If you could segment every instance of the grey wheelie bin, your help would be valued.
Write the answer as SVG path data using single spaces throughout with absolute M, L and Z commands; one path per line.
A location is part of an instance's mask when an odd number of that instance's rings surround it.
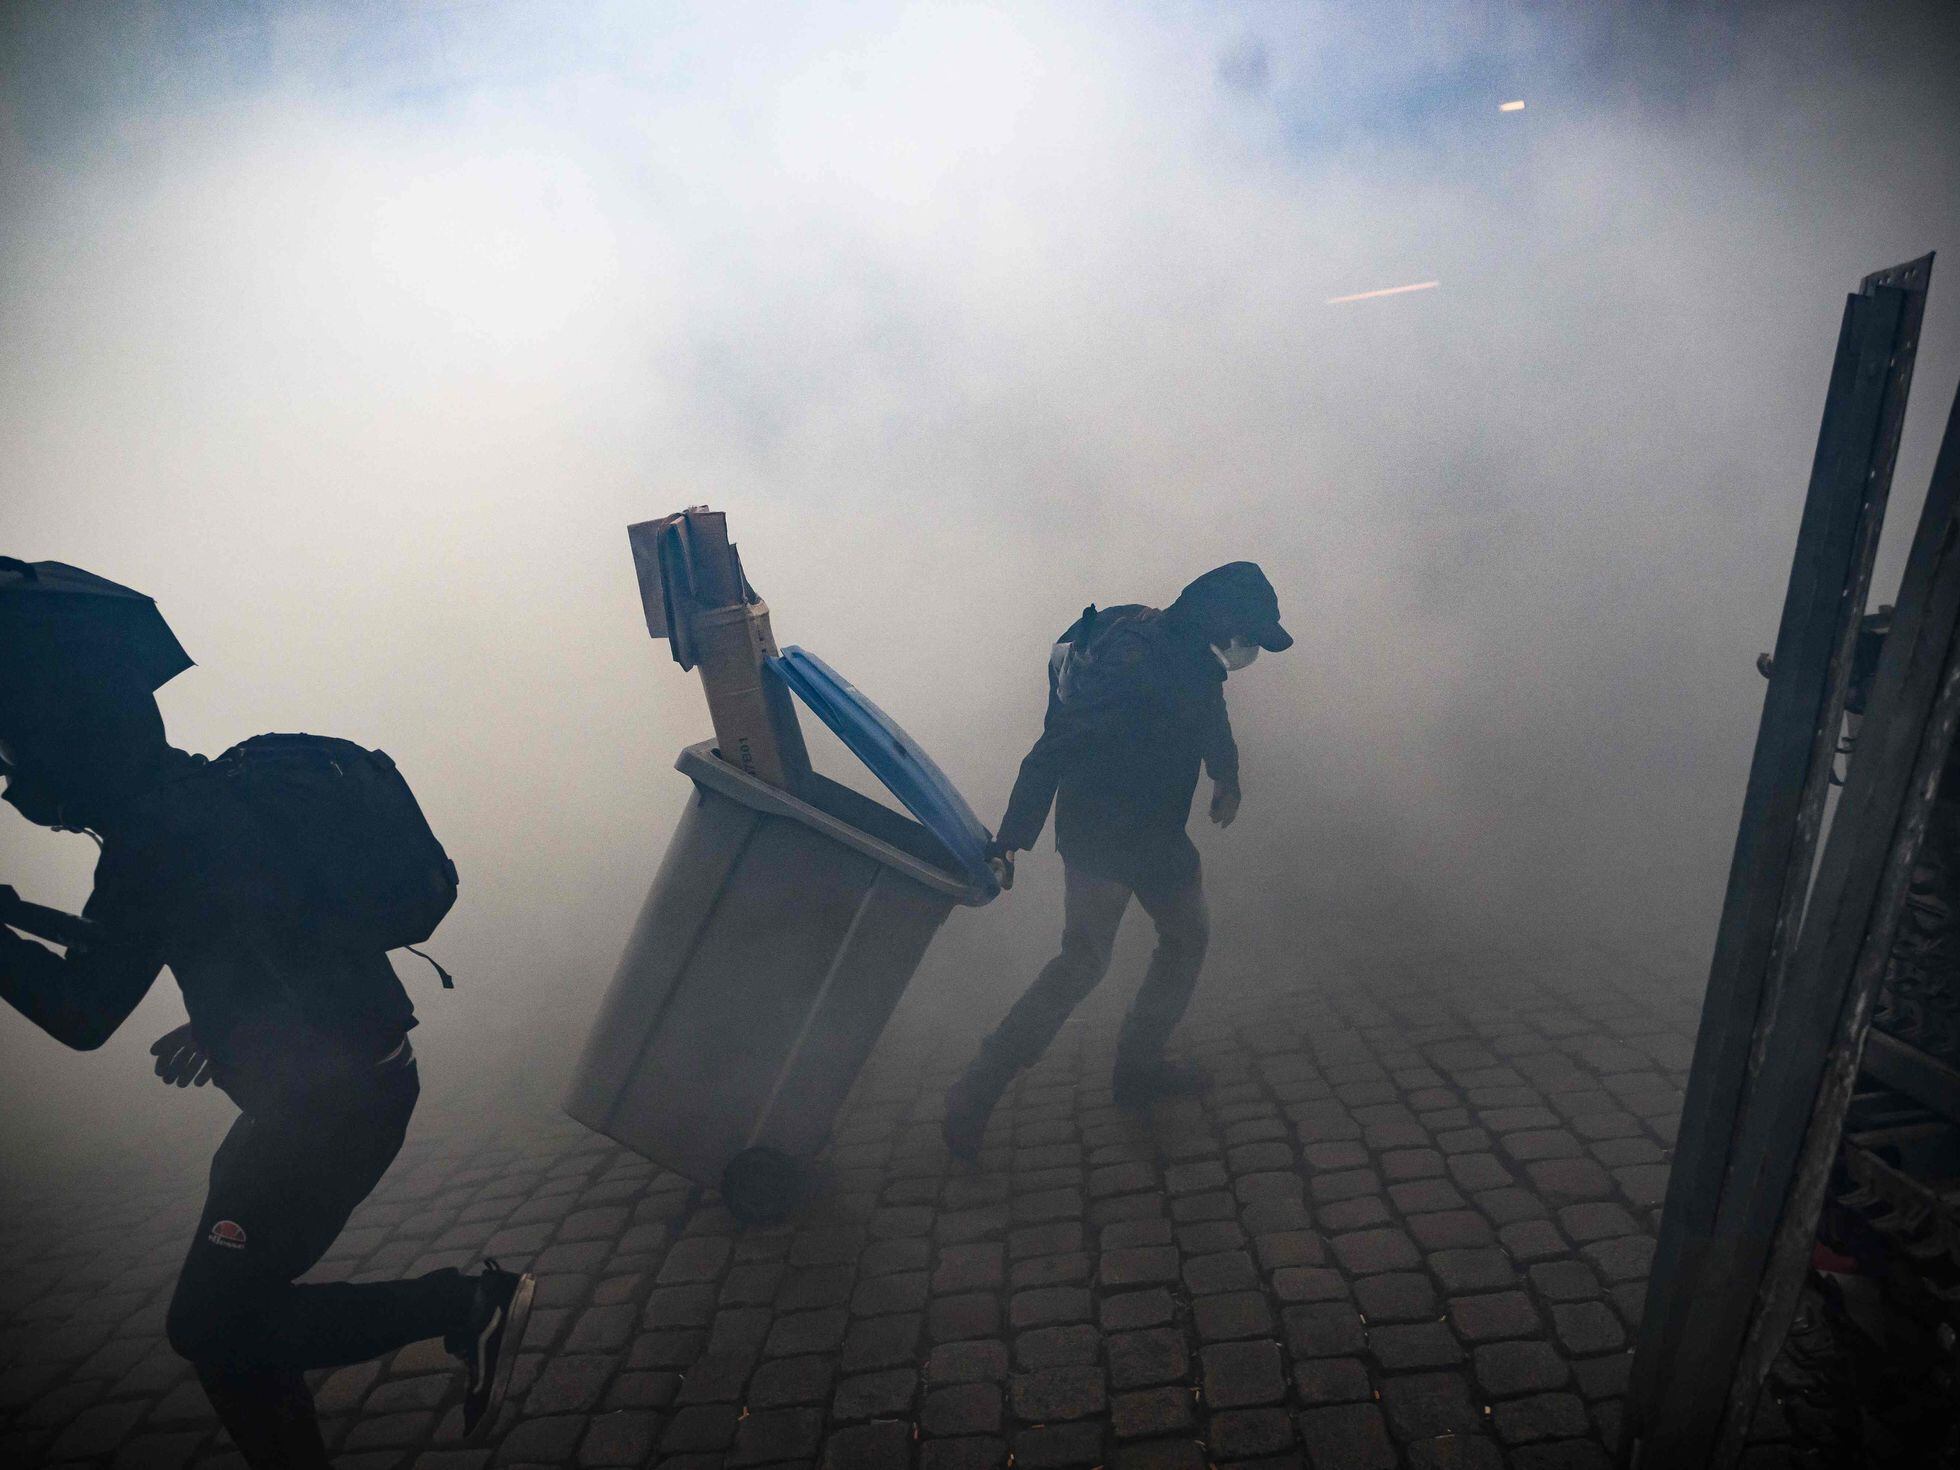
M 719 1186 L 732 1213 L 749 1222 L 781 1218 L 799 1196 L 804 1163 L 823 1146 L 838 1111 L 936 931 L 956 904 L 985 904 L 997 890 L 923 824 L 813 773 L 794 795 L 740 771 L 703 743 L 683 750 L 676 766 L 695 786 L 602 1007 L 565 1104 L 572 1117 L 687 1178 Z

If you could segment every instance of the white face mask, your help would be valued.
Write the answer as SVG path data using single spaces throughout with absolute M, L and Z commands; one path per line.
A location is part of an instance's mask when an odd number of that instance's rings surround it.
M 1253 663 L 1261 650 L 1258 644 L 1234 637 L 1227 645 L 1213 645 L 1213 652 L 1227 671 L 1239 671 Z

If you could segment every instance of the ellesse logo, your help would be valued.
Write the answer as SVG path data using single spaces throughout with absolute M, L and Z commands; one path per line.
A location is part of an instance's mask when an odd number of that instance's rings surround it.
M 208 1238 L 212 1244 L 229 1249 L 244 1250 L 247 1242 L 247 1232 L 233 1220 L 221 1220 L 216 1222 L 209 1233 Z

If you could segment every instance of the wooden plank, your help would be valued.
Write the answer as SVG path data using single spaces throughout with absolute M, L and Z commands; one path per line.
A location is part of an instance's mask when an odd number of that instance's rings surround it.
M 1761 1170 L 1756 1179 L 1739 1169 L 1737 1188 L 1769 1188 L 1787 1167 L 1791 1174 L 1767 1263 L 1732 1381 L 1713 1463 L 1727 1467 L 1739 1460 L 1763 1380 L 1793 1321 L 1820 1215 L 1918 851 L 1960 715 L 1960 397 L 1956 395 L 1874 687 L 1871 706 L 1847 780 L 1840 818 L 1827 847 L 1792 978 L 1791 1024 L 1778 1028 L 1760 1074 L 1766 1103 L 1740 1142 L 1761 1141 L 1761 1152 L 1744 1156 Z
M 1645 1442 L 1671 1424 L 1698 1422 L 1704 1453 L 1719 1420 L 1724 1370 L 1710 1393 L 1702 1334 L 1711 1299 L 1738 1320 L 1728 1348 L 1739 1338 L 1748 1302 L 1730 1299 L 1728 1263 L 1715 1235 L 1737 1127 L 1765 1010 L 1774 1014 L 1806 893 L 1856 634 L 1890 481 L 1887 426 L 1902 419 L 1904 397 L 1917 331 L 1908 291 L 1883 281 L 1915 263 L 1869 278 L 1846 305 L 1732 863 L 1628 1398 L 1628 1457 L 1638 1463 Z M 1690 1459 L 1662 1458 L 1648 1464 L 1692 1464 Z
M 1867 1037 L 1863 1062 L 1866 1073 L 1878 1082 L 1955 1121 L 1960 1121 L 1960 1073 L 1939 1059 L 1878 1030 L 1871 1030 Z

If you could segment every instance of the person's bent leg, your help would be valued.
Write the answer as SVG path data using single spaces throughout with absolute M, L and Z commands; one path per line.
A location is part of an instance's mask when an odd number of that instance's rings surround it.
M 1119 1100 L 1142 1101 L 1152 1092 L 1189 1091 L 1198 1079 L 1173 1073 L 1164 1060 L 1164 1049 L 1170 1035 L 1187 1010 L 1203 965 L 1209 939 L 1209 917 L 1200 876 L 1169 891 L 1139 891 L 1138 897 L 1156 926 L 1158 942 L 1143 983 L 1126 1017 L 1118 1041 L 1115 1075 Z
M 475 1293 L 470 1279 L 450 1270 L 400 1282 L 295 1284 L 294 1279 L 316 1263 L 397 1155 L 418 1090 L 412 1063 L 376 1078 L 360 1095 L 322 1100 L 290 1116 L 241 1116 L 214 1157 L 207 1203 L 167 1313 L 166 1334 L 173 1347 L 196 1367 L 217 1412 L 250 1460 L 249 1444 L 273 1444 L 259 1464 L 289 1464 L 281 1445 L 305 1445 L 312 1410 L 297 1370 L 362 1361 L 414 1341 L 442 1335 L 466 1319 Z
M 978 1055 L 948 1095 L 945 1133 L 949 1148 L 962 1158 L 976 1155 L 988 1116 L 1013 1077 L 1043 1054 L 1069 1015 L 1107 974 L 1115 938 L 1131 893 L 1125 884 L 1068 867 L 1066 873 L 1064 934 L 1061 948 L 981 1047 Z
M 309 1389 L 300 1373 L 289 1370 L 235 1370 L 199 1366 L 196 1374 L 219 1419 L 249 1466 L 280 1467 L 284 1470 L 327 1470 L 330 1465 Z

